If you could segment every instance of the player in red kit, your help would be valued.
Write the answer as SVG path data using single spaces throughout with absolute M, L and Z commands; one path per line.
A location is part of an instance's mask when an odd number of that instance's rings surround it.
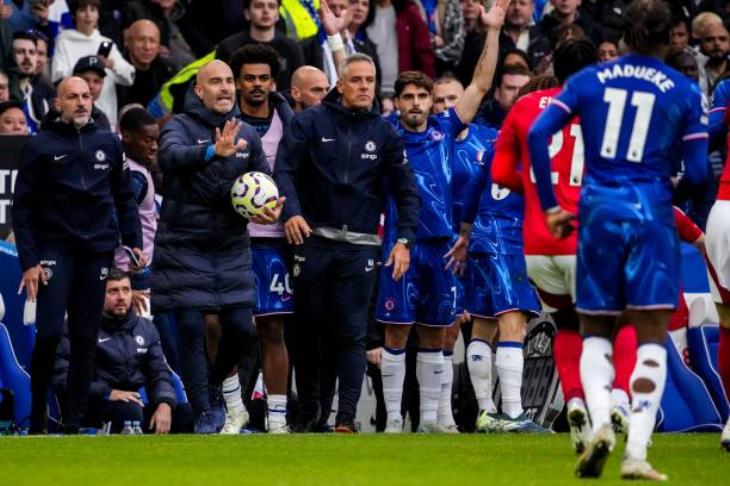
M 712 208 L 707 221 L 706 247 L 709 272 L 711 277 L 711 288 L 720 320 L 720 340 L 718 350 L 718 369 L 726 393 L 730 398 L 730 163 L 726 160 L 725 166 L 719 182 L 719 187 L 716 201 Z M 728 420 L 721 437 L 721 444 L 730 452 L 730 420 Z M 729 110 L 724 118 L 726 126 L 730 124 Z

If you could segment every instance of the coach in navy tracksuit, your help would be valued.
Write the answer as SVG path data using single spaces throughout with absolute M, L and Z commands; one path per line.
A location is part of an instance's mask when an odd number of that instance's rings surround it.
M 168 123 L 162 131 L 158 160 L 164 175 L 163 189 L 164 195 L 153 260 L 151 305 L 154 313 L 167 312 L 174 313 L 179 328 L 181 372 L 196 418 L 195 429 L 197 433 L 215 433 L 222 427 L 225 416 L 222 410 L 210 401 L 209 392 L 218 396 L 220 385 L 244 354 L 251 336 L 252 308 L 254 304 L 254 283 L 246 220 L 234 211 L 231 202 L 230 190 L 237 177 L 247 171 L 270 172 L 259 138 L 254 129 L 235 119 L 239 112 L 235 102 L 235 83 L 230 67 L 220 61 L 212 61 L 199 70 L 193 92 L 187 94 L 185 112 Z M 214 362 L 208 374 L 205 347 L 205 314 L 218 314 L 222 334 Z M 282 198 L 277 209 L 254 219 L 258 224 L 270 224 L 276 221 L 281 211 Z
M 64 316 L 67 312 L 71 350 L 68 383 L 69 399 L 63 416 L 66 433 L 77 431 L 85 412 L 93 365 L 99 321 L 104 301 L 105 281 L 120 239 L 136 253 L 142 266 L 146 260 L 141 250 L 142 245 L 139 218 L 120 139 L 107 131 L 99 130 L 90 119 L 92 100 L 86 81 L 73 77 L 60 82 L 56 101 L 60 119 L 45 123 L 42 131 L 25 145 L 16 182 L 12 214 L 13 224 L 23 275 L 23 283 L 30 301 L 37 299 L 37 337 L 31 364 L 32 409 L 30 433 L 44 433 L 47 428 L 46 396 L 53 369 L 53 356 L 62 335 Z
M 365 368 L 365 343 L 368 306 L 376 279 L 375 267 L 381 242 L 378 232 L 381 213 L 385 210 L 386 194 L 393 198 L 398 208 L 398 241 L 385 264 L 398 280 L 407 270 L 410 258 L 408 247 L 414 236 L 418 215 L 419 203 L 411 169 L 404 157 L 404 145 L 392 127 L 373 107 L 376 73 L 372 59 L 361 53 L 348 57 L 335 90 L 326 97 L 322 105 L 303 111 L 295 117 L 280 143 L 275 166 L 275 178 L 281 193 L 287 200 L 284 210 L 285 232 L 289 243 L 296 245 L 292 271 L 295 289 L 296 340 L 295 361 L 297 384 L 302 411 L 296 429 L 309 430 L 318 418 L 321 357 L 324 329 L 334 333 L 337 344 L 337 370 L 339 377 L 339 407 L 335 430 L 344 433 L 354 431 L 354 420 Z

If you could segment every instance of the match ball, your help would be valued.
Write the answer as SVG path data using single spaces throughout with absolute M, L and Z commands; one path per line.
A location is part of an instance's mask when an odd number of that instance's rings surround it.
M 263 213 L 266 207 L 274 209 L 279 198 L 278 188 L 271 177 L 261 172 L 247 172 L 238 177 L 234 183 L 231 190 L 231 198 L 233 207 L 236 212 L 247 219 L 251 219 Z

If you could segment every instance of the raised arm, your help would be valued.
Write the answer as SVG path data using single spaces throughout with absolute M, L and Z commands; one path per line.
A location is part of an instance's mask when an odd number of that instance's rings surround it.
M 497 0 L 487 13 L 480 5 L 481 13 L 480 20 L 487 30 L 484 46 L 474 71 L 471 82 L 466 88 L 464 93 L 456 104 L 455 109 L 463 123 L 467 124 L 471 122 L 475 116 L 483 98 L 492 84 L 499 54 L 499 36 L 504 21 L 506 9 L 511 0 Z

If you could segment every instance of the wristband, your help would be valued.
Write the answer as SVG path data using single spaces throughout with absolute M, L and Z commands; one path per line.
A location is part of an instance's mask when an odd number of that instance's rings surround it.
M 340 34 L 336 32 L 336 34 L 331 36 L 327 36 L 327 42 L 330 48 L 334 52 L 345 48 L 344 43 Z

